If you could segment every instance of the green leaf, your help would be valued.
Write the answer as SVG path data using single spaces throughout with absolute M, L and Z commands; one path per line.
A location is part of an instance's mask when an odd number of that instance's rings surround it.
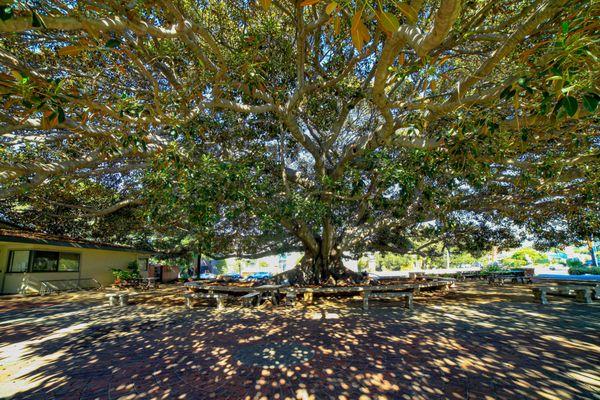
M 400 25 L 398 20 L 395 15 L 388 12 L 383 11 L 378 14 L 378 18 L 380 22 L 381 26 L 384 31 L 389 33 L 393 33 L 397 31 Z
M 567 34 L 569 30 L 569 26 L 568 22 L 563 22 L 562 25 L 562 32 L 563 34 Z
M 546 91 L 545 90 L 542 94 L 543 98 L 540 104 L 540 111 L 539 111 L 541 115 L 545 115 L 548 111 L 551 99 L 550 94 Z
M 0 6 L 0 20 L 5 21 L 13 17 L 13 11 L 12 7 L 8 6 Z
M 105 47 L 110 48 L 117 48 L 119 47 L 121 43 L 120 40 L 116 39 L 112 38 L 114 39 L 110 39 L 105 43 Z
M 572 117 L 576 114 L 578 107 L 578 103 L 576 99 L 574 97 L 570 96 L 566 96 L 561 99 L 560 102 L 561 107 L 564 108 L 567 113 L 570 117 Z
M 65 115 L 64 111 L 62 107 L 59 107 L 58 110 L 58 122 L 59 124 L 64 122 L 65 120 Z
M 585 109 L 591 113 L 595 112 L 597 108 L 599 100 L 600 100 L 600 96 L 595 93 L 588 93 L 583 96 L 583 98 L 582 102 Z
M 417 10 L 410 5 L 406 3 L 397 3 L 396 6 L 406 18 L 407 20 L 410 24 L 414 24 L 416 23 L 418 18 L 418 14 Z
M 325 10 L 328 15 L 331 15 L 337 9 L 338 5 L 338 3 L 334 1 L 332 1 L 327 5 Z
M 516 93 L 516 91 L 510 86 L 508 86 L 501 92 L 500 97 L 502 99 L 509 99 L 513 97 Z

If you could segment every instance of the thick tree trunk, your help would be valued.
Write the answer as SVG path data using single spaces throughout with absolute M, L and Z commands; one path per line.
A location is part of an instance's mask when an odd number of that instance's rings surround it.
M 362 279 L 362 275 L 347 268 L 343 265 L 341 252 L 336 247 L 328 252 L 324 252 L 319 247 L 319 251 L 315 252 L 307 249 L 300 263 L 293 269 L 277 276 L 282 280 L 287 279 L 291 285 L 333 285 L 338 284 L 343 281 L 359 283 Z

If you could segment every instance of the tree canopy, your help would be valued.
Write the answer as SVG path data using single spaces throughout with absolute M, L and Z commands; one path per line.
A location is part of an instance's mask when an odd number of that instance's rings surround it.
M 306 279 L 316 281 L 341 273 L 341 253 L 373 251 L 422 254 L 442 246 L 476 252 L 496 244 L 515 244 L 527 232 L 548 245 L 568 236 L 581 237 L 598 232 L 599 151 L 598 106 L 598 7 L 591 1 L 545 0 L 412 0 L 407 2 L 379 0 L 279 0 L 49 1 L 15 2 L 0 8 L 0 131 L 0 216 L 55 232 L 114 240 L 142 240 L 150 236 L 166 248 L 193 248 L 214 256 L 256 254 L 301 248 Z

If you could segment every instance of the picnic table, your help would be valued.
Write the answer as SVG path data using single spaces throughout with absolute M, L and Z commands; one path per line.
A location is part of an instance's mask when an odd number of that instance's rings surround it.
M 537 286 L 537 288 L 546 288 L 545 291 L 549 294 L 553 294 L 564 295 L 578 288 L 581 289 L 588 287 L 590 291 L 591 297 L 597 300 L 600 300 L 600 276 L 596 275 L 555 275 L 543 274 L 533 278 L 533 282 L 537 284 L 544 284 L 544 286 Z M 587 299 L 587 294 L 578 294 L 581 298 L 578 300 Z M 534 290 L 534 294 L 538 293 Z M 579 289 L 580 293 L 583 291 Z
M 241 286 L 219 285 L 214 285 L 197 282 L 186 282 L 184 286 L 193 291 L 201 291 L 209 293 L 209 294 L 220 293 L 239 295 L 244 303 L 251 303 L 255 300 L 257 305 L 263 301 L 268 299 L 275 305 L 279 303 L 279 296 L 282 288 L 286 287 L 286 285 L 268 285 L 270 284 L 255 286 Z
M 547 295 L 568 296 L 572 296 L 574 293 L 576 301 L 583 303 L 592 304 L 592 298 L 600 299 L 600 285 L 595 287 L 580 285 L 558 285 L 556 286 L 537 286 L 532 289 L 534 297 L 534 301 L 543 304 L 548 304 Z
M 286 287 L 279 290 L 286 295 L 286 300 L 289 302 L 293 301 L 298 294 L 303 295 L 305 303 L 311 303 L 313 300 L 314 293 L 323 294 L 362 294 L 364 298 L 368 298 L 371 293 L 382 292 L 405 292 L 410 291 L 416 293 L 425 288 L 435 288 L 446 289 L 455 283 L 455 279 L 441 279 L 433 281 L 427 281 L 412 283 L 389 285 L 366 285 L 344 286 L 318 287 Z
M 531 283 L 532 281 L 531 276 L 527 275 L 525 270 L 508 270 L 506 271 L 500 271 L 492 273 L 488 276 L 488 283 L 491 284 L 503 285 L 505 281 L 509 281 L 517 283 L 520 281 L 522 283 Z
M 403 299 L 407 296 L 394 295 L 394 293 L 404 292 L 417 293 L 422 289 L 429 288 L 447 289 L 454 284 L 455 280 L 450 278 L 434 280 L 409 283 L 382 285 L 325 286 L 315 287 L 294 287 L 287 285 L 234 286 L 230 285 L 217 285 L 198 282 L 187 282 L 183 285 L 191 291 L 213 294 L 229 294 L 239 297 L 243 304 L 258 304 L 267 299 L 277 306 L 279 302 L 279 297 L 285 294 L 286 304 L 293 304 L 298 295 L 303 295 L 304 301 L 309 304 L 313 302 L 313 294 L 361 294 L 366 303 L 369 298 L 390 297 Z M 412 296 L 407 304 L 412 305 Z M 371 295 L 375 293 L 381 293 L 381 295 Z M 388 294 L 383 297 L 383 293 Z
M 120 288 L 134 288 L 142 290 L 148 290 L 151 288 L 156 288 L 157 286 L 158 278 L 154 277 L 142 277 L 138 278 L 133 278 L 125 279 L 116 285 Z
M 458 280 L 462 281 L 466 281 L 468 279 L 477 279 L 481 278 L 481 271 L 473 271 L 471 272 L 457 272 L 455 275 L 457 279 Z

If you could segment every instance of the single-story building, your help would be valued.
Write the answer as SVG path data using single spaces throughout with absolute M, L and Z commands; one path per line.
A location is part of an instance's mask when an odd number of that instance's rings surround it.
M 94 280 L 104 286 L 112 284 L 114 280 L 111 269 L 115 268 L 126 269 L 128 264 L 134 261 L 138 262 L 140 272 L 143 276 L 147 276 L 148 262 L 151 252 L 130 247 L 76 239 L 13 228 L 5 229 L 0 229 L 0 294 L 34 294 L 39 292 L 44 282 L 81 282 L 83 287 L 83 281 L 90 282 Z
M 177 280 L 179 275 L 180 268 L 178 266 L 170 265 L 148 264 L 148 276 L 157 278 L 159 282 L 166 283 L 172 282 Z

